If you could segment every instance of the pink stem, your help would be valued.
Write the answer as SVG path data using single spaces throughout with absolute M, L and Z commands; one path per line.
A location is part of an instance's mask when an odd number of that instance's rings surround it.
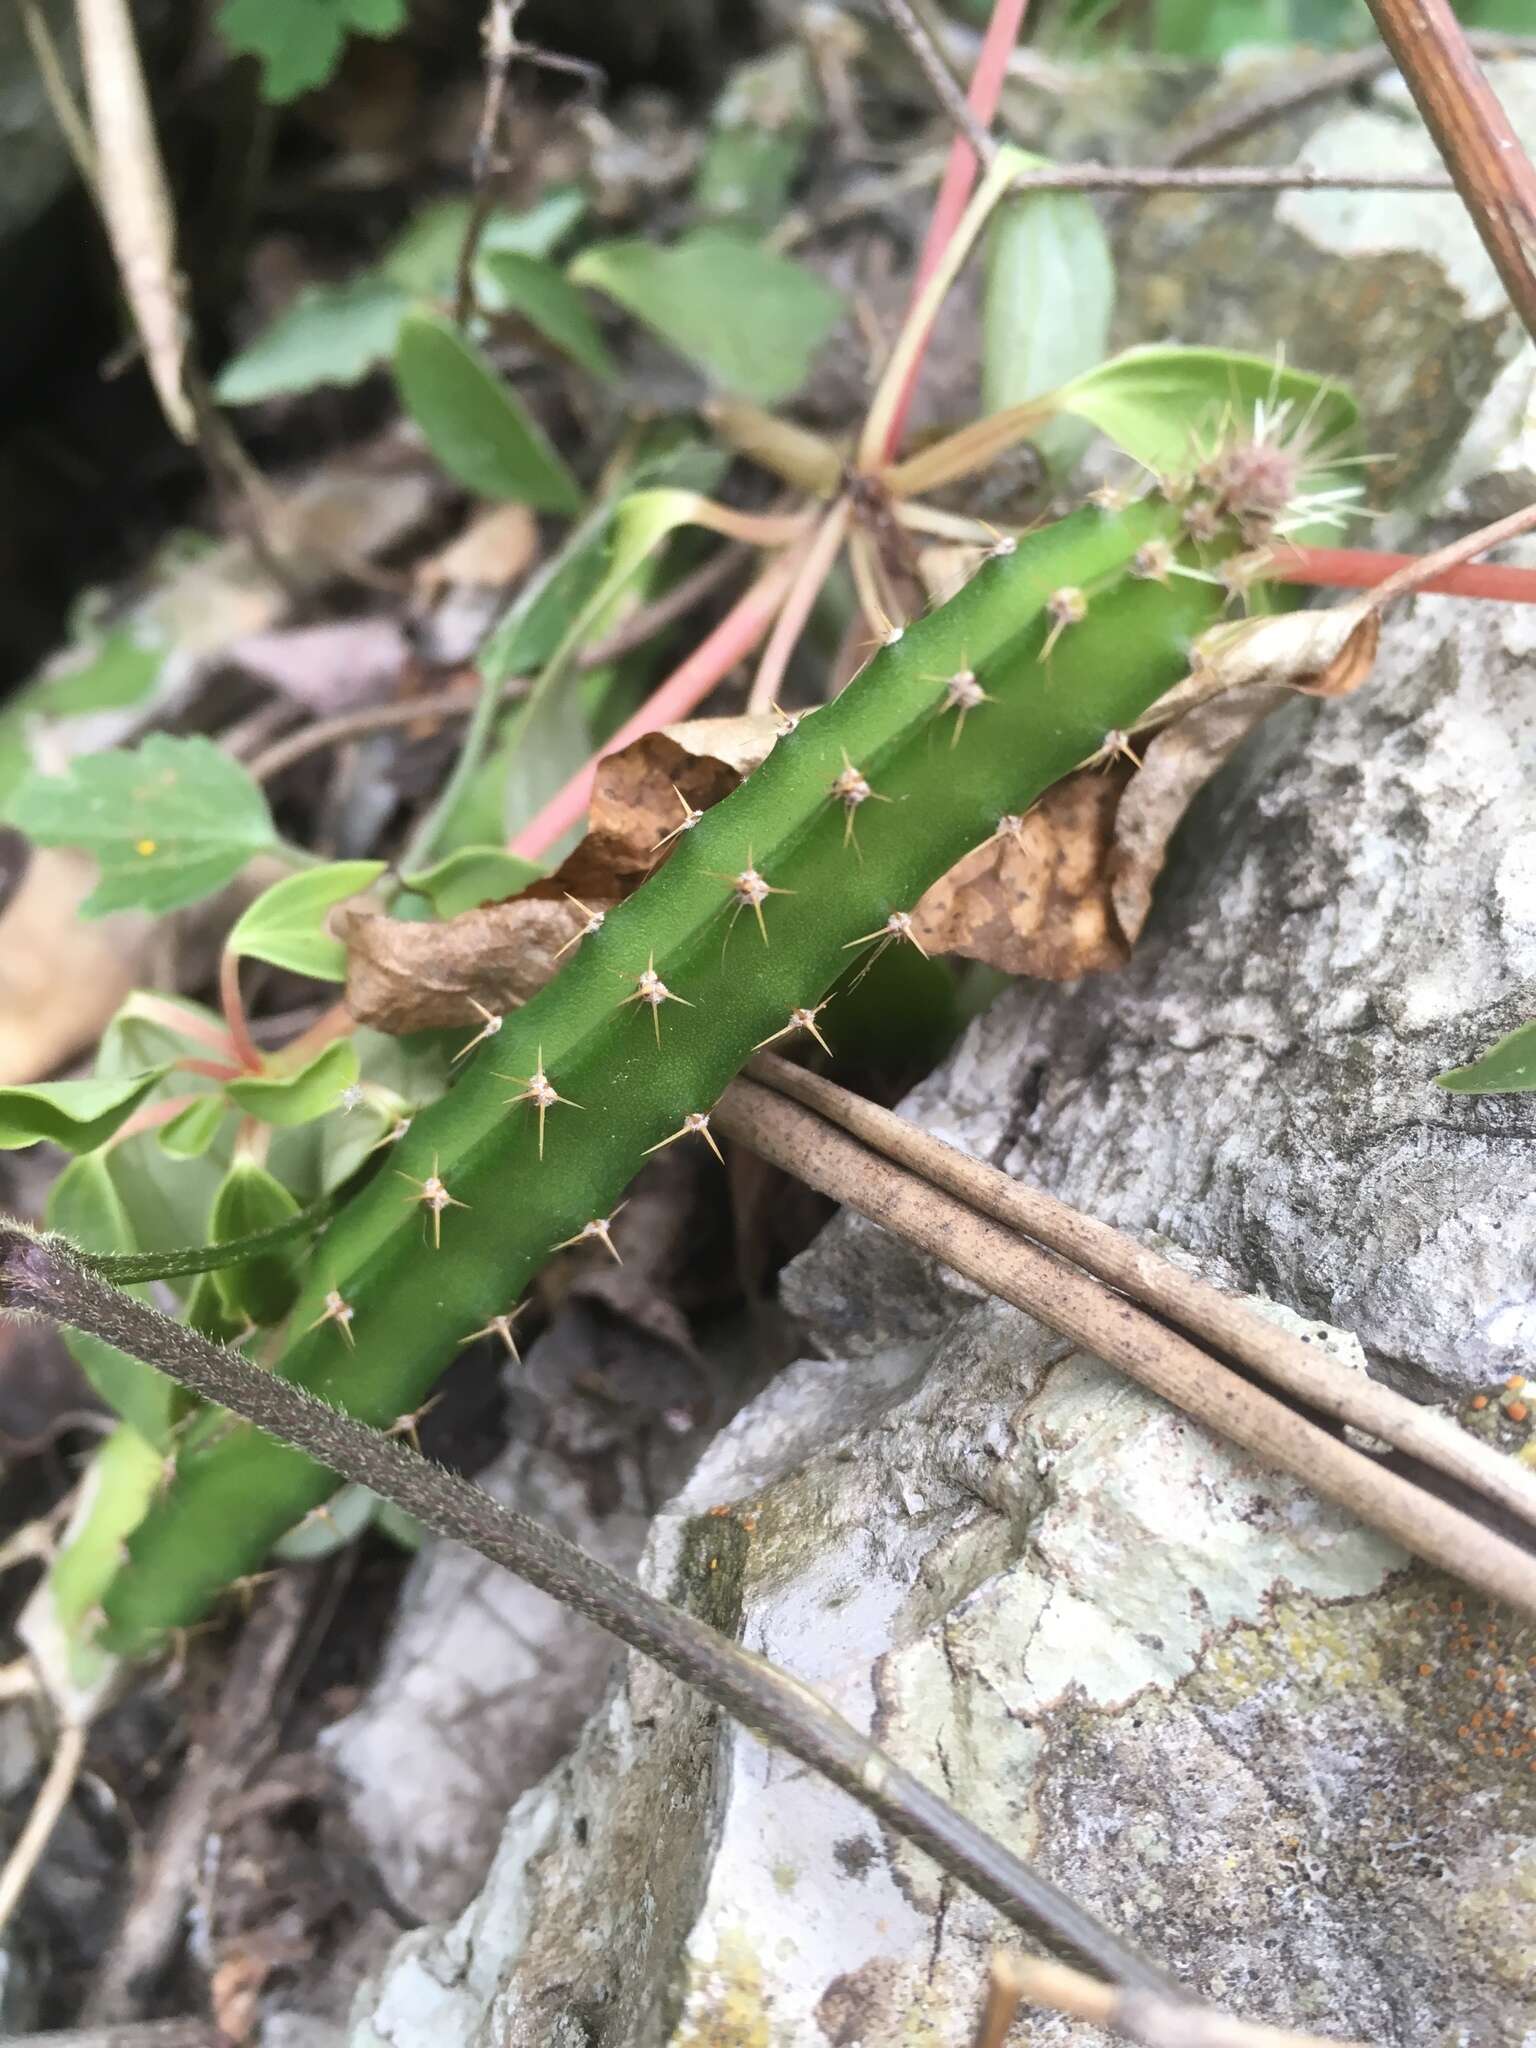
M 235 1056 L 247 1072 L 261 1072 L 262 1058 L 249 1033 L 239 983 L 239 957 L 226 950 L 221 958 L 219 980 L 221 1005 Z
M 193 1057 L 183 1057 L 173 1062 L 173 1071 L 194 1074 L 222 1082 L 243 1078 L 246 1070 L 236 1065 Z
M 664 725 L 687 715 L 767 633 L 803 558 L 804 547 L 789 548 L 747 590 L 717 626 L 602 749 L 579 770 L 510 843 L 510 852 L 534 860 L 583 817 L 589 803 L 599 760 Z
M 180 1004 L 145 991 L 136 991 L 134 999 L 135 1014 L 146 1020 L 159 1023 L 176 1035 L 193 1042 L 197 1042 L 226 1057 L 232 1055 L 233 1049 L 227 1032 L 216 1023 L 184 1008 Z
M 1372 589 L 1421 558 L 1404 554 L 1353 549 L 1295 548 L 1278 555 L 1269 574 L 1277 581 L 1343 589 Z M 1465 565 L 1431 576 L 1415 587 L 1427 592 L 1527 603 L 1536 602 L 1536 570 L 1509 565 Z
M 127 1119 L 113 1134 L 109 1143 L 114 1146 L 132 1137 L 167 1124 L 196 1102 L 207 1100 L 206 1096 L 188 1094 L 167 1099 L 140 1109 Z
M 749 694 L 746 708 L 749 714 L 767 713 L 778 695 L 787 666 L 819 594 L 835 562 L 849 524 L 848 500 L 841 497 L 825 516 L 810 541 L 772 629 Z
M 914 304 L 942 260 L 950 238 L 970 198 L 978 168 L 976 154 L 963 136 L 955 135 L 920 257 L 908 305 Z M 968 92 L 968 103 L 980 123 L 991 125 L 1012 53 L 1030 0 L 996 0 Z M 892 461 L 899 446 L 925 351 L 918 351 L 894 408 L 881 460 Z

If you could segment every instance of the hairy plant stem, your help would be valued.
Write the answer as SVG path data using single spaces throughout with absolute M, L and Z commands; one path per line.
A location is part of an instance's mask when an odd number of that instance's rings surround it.
M 1162 1973 L 876 1747 L 809 1687 L 680 1609 L 672 1607 L 559 1536 L 383 1435 L 100 1280 L 65 1240 L 0 1224 L 0 1310 L 37 1315 L 110 1343 L 341 1475 L 376 1491 L 430 1527 L 523 1578 L 651 1659 L 757 1735 L 820 1773 L 1022 1928 L 1091 1964 L 1115 1982 L 1151 1991 L 1170 1989 Z

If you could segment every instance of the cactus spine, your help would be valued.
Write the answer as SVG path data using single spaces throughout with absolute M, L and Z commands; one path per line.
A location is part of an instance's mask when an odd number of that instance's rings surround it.
M 519 1013 L 485 1023 L 449 1095 L 417 1116 L 383 1171 L 338 1217 L 319 1244 L 279 1370 L 311 1391 L 383 1429 L 415 1409 L 455 1353 L 476 1333 L 509 1334 L 523 1288 L 556 1247 L 596 1241 L 615 1251 L 608 1229 L 626 1185 L 648 1152 L 708 1129 L 708 1111 L 752 1049 L 801 1032 L 835 1040 L 834 983 L 898 937 L 924 890 L 969 850 L 1004 830 L 1055 780 L 1122 742 L 1148 707 L 1188 671 L 1192 645 L 1228 602 L 1222 570 L 1276 522 L 1283 505 L 1254 506 L 1220 489 L 1179 485 L 1123 505 L 1093 506 L 997 549 L 957 597 L 885 644 L 844 694 L 809 718 L 785 715 L 776 749 L 727 801 L 676 828 L 668 861 L 629 901 L 590 923 L 554 980 Z M 104 1648 L 147 1654 L 261 1560 L 271 1543 L 334 1490 L 332 1476 L 229 1416 L 199 1417 L 179 1446 L 175 1476 L 130 1539 L 130 1558 L 105 1594 Z

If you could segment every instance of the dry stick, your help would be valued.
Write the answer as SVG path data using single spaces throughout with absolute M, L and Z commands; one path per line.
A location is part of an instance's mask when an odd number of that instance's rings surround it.
M 988 2007 L 976 2048 L 1000 2048 L 1019 2005 L 1026 2002 L 1108 2029 L 1145 2048 L 1358 2048 L 1358 2044 L 1245 2021 L 1208 2007 L 1146 1993 L 1123 1993 L 1074 1969 L 1043 1958 L 1005 1955 L 993 1959 Z
M 282 1573 L 243 1631 L 222 1686 L 206 1744 L 195 1744 L 179 1768 L 171 1799 L 156 1825 L 154 1839 L 108 1951 L 98 1968 L 81 2018 L 88 2024 L 120 2023 L 133 2017 L 138 1989 L 165 1968 L 182 1934 L 186 1907 L 218 1805 L 241 1787 L 278 1737 L 273 1703 L 321 1585 L 312 1572 Z
M 908 48 L 940 108 L 982 163 L 989 165 L 997 154 L 998 145 L 983 122 L 978 118 L 928 30 L 906 0 L 881 0 L 883 11 Z
M 68 1803 L 84 1760 L 86 1738 L 84 1726 L 66 1724 L 57 1731 L 53 1753 L 41 1788 L 26 1821 L 0 1873 L 0 1930 L 8 1924 Z
M 64 1239 L 0 1222 L 0 1310 L 37 1315 L 105 1340 L 321 1463 L 341 1477 L 373 1489 L 433 1529 L 516 1574 L 654 1661 L 760 1736 L 823 1775 L 1034 1937 L 1076 1954 L 1112 1980 L 1169 1996 L 1172 1986 L 1159 1970 L 875 1746 L 812 1689 L 683 1611 L 670 1606 L 568 1541 L 407 1448 L 102 1281 Z
M 1199 168 L 1120 168 L 1084 163 L 1020 173 L 1010 190 L 1054 190 L 1159 192 L 1166 191 L 1334 190 L 1452 192 L 1457 188 L 1444 171 L 1336 172 L 1318 170 L 1302 165 Z
M 1394 57 L 1385 49 L 1373 48 L 1328 60 L 1303 75 L 1257 93 L 1216 114 L 1181 141 L 1166 160 L 1169 168 L 1196 163 L 1253 133 L 1319 101 L 1363 84 L 1393 67 Z M 1468 39 L 1478 55 L 1494 57 L 1536 51 L 1536 38 L 1480 32 Z
M 714 1111 L 714 1126 L 840 1203 L 844 1203 L 1060 1332 L 1271 1465 L 1289 1472 L 1414 1553 L 1527 1614 L 1536 1616 L 1536 1557 L 1357 1451 L 1235 1373 L 1088 1274 L 1076 1270 L 868 1149 L 812 1112 L 751 1080 L 736 1080 Z
M 247 769 L 256 781 L 267 781 L 313 753 L 385 731 L 431 719 L 454 720 L 471 715 L 479 694 L 478 685 L 469 683 L 319 720 L 270 744 L 250 758 Z M 688 613 L 729 580 L 749 551 L 744 543 L 730 543 L 653 602 L 640 608 L 573 658 L 573 671 L 585 673 L 618 659 Z M 504 686 L 503 702 L 511 702 L 526 692 L 528 678 L 514 677 Z
M 1355 1426 L 1453 1477 L 1536 1527 L 1536 1473 L 1386 1386 L 1357 1373 L 1121 1231 L 947 1144 L 907 1119 L 778 1056 L 763 1053 L 748 1068 L 751 1076 L 819 1112 L 886 1156 L 967 1204 L 1069 1259 L 1154 1312 L 1203 1338 L 1337 1422 Z
M 1454 179 L 1514 307 L 1529 333 L 1536 339 L 1536 173 L 1505 112 L 1478 65 L 1449 0 L 1370 0 L 1372 14 Z

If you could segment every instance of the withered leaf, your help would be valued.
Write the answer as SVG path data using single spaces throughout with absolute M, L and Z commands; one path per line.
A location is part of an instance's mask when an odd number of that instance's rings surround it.
M 566 900 L 522 896 L 506 903 L 482 906 L 440 923 L 408 922 L 354 909 L 334 913 L 331 926 L 347 947 L 346 1005 L 356 1021 L 393 1035 L 477 1023 L 476 1001 L 498 1016 L 518 1007 L 554 974 L 559 949 L 578 934 L 585 922 L 584 912 Z M 610 908 L 612 899 L 588 900 L 591 910 Z
M 924 894 L 914 915 L 916 933 L 925 950 L 976 959 L 1010 973 L 1058 981 L 1122 966 L 1129 955 L 1111 906 L 1106 873 L 1115 815 L 1127 772 L 1117 765 L 1105 770 L 1082 770 L 1051 788 L 1023 820 L 1018 832 L 998 835 L 970 853 Z
M 1264 682 L 1230 689 L 1194 709 L 1148 742 L 1139 772 L 1130 780 L 1115 814 L 1107 870 L 1114 918 L 1128 949 L 1139 937 L 1151 907 L 1154 885 L 1164 865 L 1171 836 L 1196 792 L 1261 722 L 1288 698 L 1285 688 Z

